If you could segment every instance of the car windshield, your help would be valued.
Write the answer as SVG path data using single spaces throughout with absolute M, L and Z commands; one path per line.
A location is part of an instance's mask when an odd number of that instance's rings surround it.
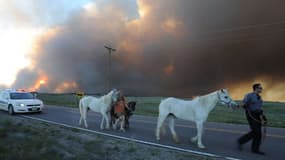
M 13 99 L 34 99 L 34 96 L 30 93 L 10 93 L 10 98 Z

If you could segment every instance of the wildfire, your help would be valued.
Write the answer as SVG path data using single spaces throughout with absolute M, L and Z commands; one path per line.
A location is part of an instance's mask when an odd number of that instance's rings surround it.
M 70 81 L 66 81 L 62 83 L 58 85 L 58 86 L 55 90 L 56 94 L 57 93 L 69 92 L 73 90 L 77 90 L 78 88 L 78 86 L 76 82 L 74 81 L 72 81 L 68 82 Z
M 34 86 L 29 89 L 31 91 L 35 91 L 39 90 L 39 89 L 41 86 L 46 84 L 48 80 L 48 77 L 46 76 L 41 76 L 41 77 L 37 79 L 36 84 L 35 82 Z
M 45 80 L 41 80 L 40 79 L 39 84 L 45 84 L 47 82 Z
M 285 96 L 284 91 L 285 87 L 284 83 L 278 84 L 270 83 L 270 80 L 265 77 L 261 77 L 249 82 L 244 83 L 240 83 L 235 85 L 230 86 L 229 89 L 231 91 L 231 95 L 233 99 L 237 99 L 239 100 L 243 99 L 246 93 L 252 92 L 252 84 L 257 82 L 261 83 L 264 89 L 262 94 L 263 100 L 268 101 L 285 101 Z

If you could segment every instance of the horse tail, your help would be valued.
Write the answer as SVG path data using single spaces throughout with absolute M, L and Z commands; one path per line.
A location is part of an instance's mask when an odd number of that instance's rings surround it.
M 87 112 L 89 107 L 87 106 L 89 106 L 90 98 L 88 97 L 82 97 L 84 98 L 80 99 L 79 104 L 80 117 L 79 124 L 80 126 L 83 119 L 84 123 L 84 124 L 87 129 L 88 126 L 86 120 Z

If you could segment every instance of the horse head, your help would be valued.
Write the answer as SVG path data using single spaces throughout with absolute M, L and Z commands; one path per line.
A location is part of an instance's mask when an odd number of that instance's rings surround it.
M 112 89 L 110 93 L 111 93 L 111 96 L 112 102 L 116 102 L 119 96 L 120 93 L 121 92 L 116 89 Z
M 134 112 L 136 107 L 135 108 L 136 104 L 136 101 L 132 101 L 128 102 L 127 106 L 128 104 L 128 109 L 132 112 Z
M 222 105 L 228 105 L 226 106 L 231 107 L 233 108 L 238 106 L 238 104 L 234 101 L 233 101 L 228 92 L 226 89 L 222 89 L 217 92 L 220 103 L 224 104 Z

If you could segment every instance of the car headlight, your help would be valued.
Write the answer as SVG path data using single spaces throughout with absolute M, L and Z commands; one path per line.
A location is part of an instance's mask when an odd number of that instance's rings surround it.
M 22 103 L 16 103 L 15 106 L 25 107 L 24 106 L 26 105 Z

